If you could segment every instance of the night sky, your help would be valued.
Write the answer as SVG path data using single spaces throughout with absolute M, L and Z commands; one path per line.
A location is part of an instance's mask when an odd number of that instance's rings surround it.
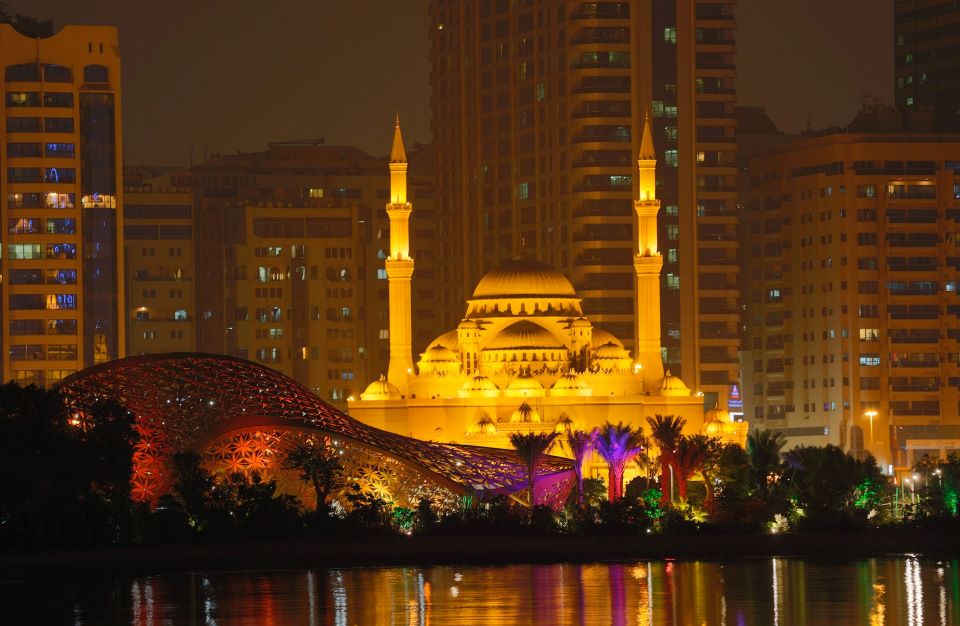
M 322 137 L 329 143 L 355 144 L 375 154 L 387 154 L 394 111 L 400 110 L 407 144 L 430 141 L 427 0 L 299 0 L 206 2 L 193 0 L 134 1 L 130 0 L 8 0 L 9 10 L 53 19 L 57 28 L 67 24 L 115 24 L 120 30 L 126 163 L 184 165 L 201 161 L 204 152 L 255 151 L 270 141 Z M 864 96 L 892 101 L 892 0 L 739 0 L 737 4 L 738 76 L 739 105 L 763 105 L 783 131 L 794 132 L 803 128 L 846 124 L 860 106 Z

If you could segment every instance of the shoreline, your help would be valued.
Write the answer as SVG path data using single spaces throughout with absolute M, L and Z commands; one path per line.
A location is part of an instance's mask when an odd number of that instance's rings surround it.
M 943 530 L 884 530 L 770 534 L 736 533 L 711 533 L 615 537 L 458 535 L 395 537 L 328 537 L 217 544 L 179 544 L 0 553 L 0 580 L 68 577 L 80 575 L 135 576 L 191 571 L 455 565 L 499 565 L 678 559 L 683 560 L 728 560 L 764 557 L 854 559 L 909 554 L 946 557 L 960 556 L 960 532 Z

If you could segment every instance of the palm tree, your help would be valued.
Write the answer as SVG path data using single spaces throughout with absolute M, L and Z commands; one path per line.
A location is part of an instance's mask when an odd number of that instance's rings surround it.
M 577 503 L 581 508 L 583 504 L 583 465 L 587 456 L 593 450 L 593 441 L 596 431 L 592 432 L 588 432 L 580 430 L 575 430 L 567 433 L 567 443 L 574 460 L 574 467 L 577 483 Z
M 535 477 L 536 467 L 552 446 L 559 435 L 556 431 L 548 433 L 531 433 L 527 434 L 515 433 L 510 434 L 510 441 L 527 470 L 528 487 L 530 498 L 530 506 L 532 507 L 536 504 L 535 493 Z
M 719 477 L 724 451 L 724 445 L 720 437 L 712 437 L 702 434 L 697 434 L 689 438 L 705 452 L 699 471 L 704 482 L 705 490 L 704 509 L 709 511 L 712 507 L 715 494 L 714 481 Z
M 703 435 L 696 435 L 692 437 L 681 436 L 677 446 L 675 458 L 675 469 L 678 481 L 680 501 L 685 505 L 687 501 L 687 480 L 702 470 L 710 454 L 709 445 L 709 438 Z
M 770 476 L 776 472 L 781 463 L 780 452 L 787 442 L 782 433 L 769 430 L 756 429 L 747 437 L 747 452 L 750 464 L 752 484 L 763 494 L 767 494 Z
M 676 469 L 676 452 L 686 420 L 678 416 L 663 416 L 658 414 L 651 418 L 646 418 L 651 429 L 651 438 L 659 448 L 659 461 L 661 468 L 660 480 L 662 494 L 661 501 L 664 505 L 671 501 L 671 497 L 668 482 L 671 468 Z
M 610 477 L 608 488 L 608 497 L 611 502 L 623 496 L 623 474 L 627 463 L 631 461 L 646 445 L 646 441 L 641 431 L 619 422 L 615 426 L 608 421 L 597 433 L 593 444 L 598 453 L 604 458 L 608 465 Z
M 326 510 L 326 501 L 330 493 L 340 481 L 343 468 L 338 451 L 324 441 L 319 443 L 311 438 L 298 443 L 287 455 L 283 465 L 284 469 L 291 469 L 300 470 L 300 479 L 312 485 L 316 496 L 316 512 L 320 513 Z

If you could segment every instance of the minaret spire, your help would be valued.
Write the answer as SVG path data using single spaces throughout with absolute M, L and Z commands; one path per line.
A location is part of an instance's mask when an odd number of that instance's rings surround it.
M 407 200 L 407 161 L 400 128 L 399 114 L 397 114 L 389 163 L 390 177 L 390 200 L 385 207 L 390 223 L 390 254 L 385 263 L 389 287 L 389 327 L 390 355 L 387 379 L 402 392 L 406 393 L 408 377 L 413 373 L 412 348 L 411 281 L 414 269 L 414 262 L 409 253 L 409 220 L 413 207 Z
M 647 383 L 653 384 L 663 377 L 663 364 L 661 350 L 660 319 L 660 277 L 663 261 L 658 248 L 657 231 L 657 217 L 661 203 L 656 197 L 656 154 L 654 147 L 649 114 L 644 116 L 644 123 L 638 158 L 638 199 L 634 202 L 635 216 L 634 243 L 635 297 L 635 360 Z

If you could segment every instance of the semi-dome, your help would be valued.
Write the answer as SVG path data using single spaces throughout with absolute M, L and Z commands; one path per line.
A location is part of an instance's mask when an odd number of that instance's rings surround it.
M 595 358 L 600 359 L 629 359 L 629 354 L 623 346 L 611 341 L 600 346 L 595 351 Z
M 475 288 L 473 295 L 473 299 L 490 298 L 504 298 L 529 296 L 575 298 L 576 294 L 572 284 L 563 274 L 546 264 L 530 259 L 514 259 L 500 265 L 483 276 Z
M 496 384 L 487 377 L 481 374 L 476 374 L 468 379 L 462 386 L 457 394 L 461 397 L 496 397 L 500 395 L 500 391 Z
M 544 389 L 542 384 L 535 378 L 526 375 L 522 375 L 511 380 L 505 390 L 505 395 L 511 397 L 544 396 Z
M 680 378 L 672 375 L 668 369 L 663 378 L 660 379 L 656 385 L 656 391 L 658 395 L 672 397 L 684 397 L 690 395 L 690 390 Z
M 560 349 L 565 347 L 562 341 L 540 325 L 524 320 L 515 323 L 502 330 L 485 346 L 485 350 L 517 350 Z
M 533 422 L 541 422 L 542 418 L 537 410 L 531 407 L 528 403 L 524 402 L 511 414 L 510 423 Z
M 438 363 L 459 362 L 459 359 L 451 349 L 445 346 L 437 344 L 430 347 L 423 353 L 423 361 L 430 363 Z
M 606 344 L 611 343 L 622 347 L 623 343 L 612 334 L 607 331 L 594 327 L 591 336 L 591 343 L 593 348 L 598 348 Z
M 568 372 L 557 380 L 552 386 L 550 392 L 550 396 L 590 396 L 592 391 L 590 386 L 578 375 L 572 372 Z
M 371 383 L 361 395 L 361 400 L 367 401 L 374 400 L 396 400 L 402 398 L 402 394 L 398 388 L 387 380 L 382 373 L 378 380 Z

